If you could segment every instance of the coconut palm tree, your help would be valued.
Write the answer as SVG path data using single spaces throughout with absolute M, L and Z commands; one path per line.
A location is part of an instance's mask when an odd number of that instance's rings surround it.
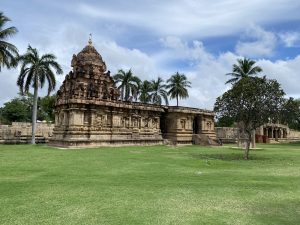
M 139 83 L 142 81 L 136 76 L 134 76 L 131 70 L 131 69 L 128 71 L 126 72 L 122 69 L 118 71 L 118 73 L 113 76 L 114 81 L 119 84 L 118 88 L 121 92 L 121 99 L 127 101 L 128 101 L 130 96 L 133 96 L 138 94 L 138 89 Z
M 151 95 L 150 95 L 152 103 L 160 105 L 162 104 L 162 99 L 164 99 L 166 105 L 168 105 L 168 98 L 166 89 L 166 85 L 162 83 L 164 82 L 162 78 L 158 77 L 157 80 L 153 80 L 151 81 L 152 91 Z
M 153 89 L 152 88 L 152 83 L 146 80 L 142 82 L 140 86 L 140 93 L 139 100 L 143 103 L 149 103 L 151 100 L 151 93 Z
M 256 75 L 257 73 L 262 72 L 262 68 L 258 66 L 254 66 L 256 62 L 250 59 L 244 58 L 242 59 L 238 59 L 237 61 L 238 63 L 233 65 L 233 67 L 232 72 L 225 74 L 234 77 L 230 79 L 224 84 L 232 83 L 233 84 L 243 77 L 252 76 Z
M 8 38 L 16 34 L 18 30 L 14 27 L 12 27 L 4 28 L 5 24 L 11 20 L 2 13 L 4 12 L 0 12 L 0 72 L 3 67 L 9 68 L 8 69 L 12 67 L 16 67 L 17 63 L 16 59 L 18 56 L 18 49 L 12 44 L 6 41 Z
M 20 56 L 18 60 L 21 64 L 21 68 L 19 76 L 17 81 L 17 85 L 18 85 L 22 94 L 28 94 L 31 86 L 34 90 L 33 100 L 32 117 L 32 138 L 31 143 L 35 144 L 36 119 L 37 115 L 37 108 L 38 92 L 39 88 L 43 88 L 46 80 L 48 84 L 48 95 L 55 89 L 56 83 L 55 75 L 52 70 L 54 69 L 57 74 L 62 74 L 63 72 L 60 65 L 56 61 L 56 57 L 52 54 L 45 54 L 40 56 L 37 49 L 33 48 L 29 45 L 25 54 Z
M 173 99 L 176 98 L 177 104 L 178 107 L 178 99 L 181 98 L 181 99 L 189 97 L 187 88 L 190 87 L 191 83 L 191 82 L 188 81 L 186 76 L 177 72 L 173 75 L 167 81 L 168 85 L 165 87 L 170 90 L 168 90 L 168 94 L 172 100 Z

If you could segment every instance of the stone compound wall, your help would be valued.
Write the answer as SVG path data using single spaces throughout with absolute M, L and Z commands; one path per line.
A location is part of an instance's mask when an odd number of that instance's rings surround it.
M 230 127 L 216 127 L 215 129 L 216 137 L 222 141 L 224 143 L 235 143 L 238 139 L 239 134 L 239 130 L 238 128 Z
M 21 122 L 13 122 L 12 125 L 0 125 L 0 143 L 30 143 L 31 138 L 32 134 L 32 127 L 31 123 Z M 49 138 L 53 135 L 54 124 L 42 123 L 37 123 L 36 136 L 38 144 L 39 143 L 43 143 L 48 142 Z
M 290 129 L 289 133 L 289 137 L 292 138 L 296 138 L 300 139 L 300 131 Z
M 264 142 L 263 139 L 266 139 L 265 143 L 270 141 L 268 140 L 275 141 L 283 142 L 288 141 L 300 141 L 300 131 L 293 130 L 288 128 L 288 126 L 280 124 L 266 124 L 256 129 L 256 136 L 257 142 Z M 223 143 L 236 143 L 240 136 L 241 137 L 245 136 L 240 133 L 239 128 L 229 127 L 216 127 L 215 129 L 216 135 L 218 139 L 222 140 Z

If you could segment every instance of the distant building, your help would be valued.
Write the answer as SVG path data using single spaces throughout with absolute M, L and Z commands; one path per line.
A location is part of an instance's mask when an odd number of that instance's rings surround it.
M 256 142 L 260 143 L 285 142 L 300 141 L 300 131 L 293 130 L 291 129 L 286 125 L 281 124 L 277 123 L 268 123 L 256 129 Z M 236 142 L 240 138 L 244 139 L 247 135 L 244 133 L 242 133 L 240 129 L 235 127 L 216 127 L 215 130 L 217 138 L 221 140 L 224 143 L 232 143 Z

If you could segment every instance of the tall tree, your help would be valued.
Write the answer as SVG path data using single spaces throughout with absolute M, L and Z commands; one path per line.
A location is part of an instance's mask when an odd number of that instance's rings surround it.
M 15 98 L 11 100 L 3 104 L 5 105 L 1 108 L 1 120 L 0 124 L 2 123 L 6 124 L 10 124 L 13 122 L 29 122 L 30 120 L 30 109 L 24 100 L 20 98 Z
M 151 83 L 152 88 L 151 99 L 152 103 L 159 105 L 163 104 L 162 103 L 162 99 L 164 100 L 166 105 L 168 105 L 168 97 L 166 89 L 165 90 L 166 86 L 162 78 L 158 77 L 157 80 L 152 80 Z
M 43 98 L 39 98 L 38 105 L 38 116 L 40 116 L 40 119 L 43 120 L 50 121 L 54 121 L 55 116 L 54 113 L 54 108 L 56 99 L 56 95 L 54 93 L 54 95 L 42 97 Z
M 17 59 L 18 55 L 18 49 L 12 44 L 8 42 L 7 41 L 8 38 L 16 34 L 18 30 L 14 27 L 12 27 L 4 28 L 5 24 L 11 20 L 2 13 L 4 12 L 0 12 L 0 72 L 3 67 L 9 68 L 8 69 L 12 67 L 16 67 L 17 63 L 16 57 Z
M 281 119 L 280 119 L 282 123 L 288 124 L 289 128 L 293 129 L 300 130 L 300 99 L 296 99 L 291 98 L 287 99 L 286 98 L 281 114 Z
M 149 103 L 151 100 L 151 93 L 153 89 L 152 88 L 152 83 L 146 80 L 142 82 L 140 86 L 140 91 L 139 100 L 143 103 Z
M 141 82 L 139 78 L 132 73 L 131 69 L 128 71 L 126 72 L 122 69 L 118 71 L 118 73 L 113 76 L 113 78 L 115 81 L 115 82 L 119 84 L 118 88 L 121 92 L 121 99 L 127 101 L 128 101 L 130 96 L 132 96 L 137 95 L 139 83 Z
M 215 127 L 230 127 L 234 126 L 235 123 L 233 122 L 235 122 L 233 118 L 231 117 L 225 116 L 223 117 L 219 117 L 217 121 L 215 121 Z
M 258 66 L 254 66 L 256 62 L 250 59 L 244 58 L 242 59 L 238 59 L 237 61 L 238 63 L 233 65 L 232 72 L 225 74 L 230 76 L 234 77 L 230 79 L 226 82 L 226 84 L 230 83 L 234 84 L 235 83 L 239 80 L 244 77 L 253 76 L 260 72 L 262 72 L 262 68 Z
M 247 145 L 245 151 L 244 158 L 249 160 L 249 155 L 250 143 L 252 139 L 253 131 L 260 126 L 270 121 L 277 121 L 280 115 L 281 110 L 284 103 L 284 92 L 281 88 L 279 83 L 275 80 L 270 80 L 265 77 L 261 78 L 257 77 L 244 77 L 232 86 L 232 88 L 216 99 L 214 110 L 216 113 L 217 117 L 231 117 L 237 122 L 243 125 L 244 132 L 248 134 Z
M 189 97 L 187 88 L 190 87 L 191 83 L 191 82 L 188 81 L 186 76 L 177 72 L 173 75 L 167 81 L 168 85 L 166 85 L 166 88 L 169 89 L 168 92 L 168 94 L 172 100 L 173 99 L 176 98 L 177 104 L 178 107 L 178 99 L 181 98 L 181 99 Z
M 19 87 L 22 94 L 29 92 L 31 86 L 34 90 L 33 100 L 32 117 L 32 138 L 31 143 L 35 144 L 36 119 L 37 115 L 37 111 L 38 89 L 43 88 L 46 80 L 48 84 L 48 96 L 55 88 L 56 84 L 56 80 L 53 68 L 57 74 L 62 74 L 63 72 L 60 65 L 56 61 L 56 57 L 52 54 L 45 54 L 40 56 L 37 49 L 33 48 L 29 45 L 26 53 L 18 58 L 19 62 L 21 62 L 21 68 L 17 83 Z

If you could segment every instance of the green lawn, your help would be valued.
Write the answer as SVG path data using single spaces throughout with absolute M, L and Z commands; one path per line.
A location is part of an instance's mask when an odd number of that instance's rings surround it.
M 261 149 L 250 152 L 251 160 L 244 162 L 242 150 L 225 147 L 214 148 L 194 146 L 176 147 L 159 146 L 147 147 L 128 147 L 70 150 L 56 149 L 41 145 L 37 146 L 23 145 L 0 145 L 0 224 L 26 224 L 30 225 L 55 224 L 70 225 L 81 224 L 120 224 L 124 225 L 161 224 L 203 224 L 254 225 L 258 224 L 283 225 L 288 224 L 295 225 L 300 224 L 300 144 L 277 144 L 275 145 L 260 145 Z

